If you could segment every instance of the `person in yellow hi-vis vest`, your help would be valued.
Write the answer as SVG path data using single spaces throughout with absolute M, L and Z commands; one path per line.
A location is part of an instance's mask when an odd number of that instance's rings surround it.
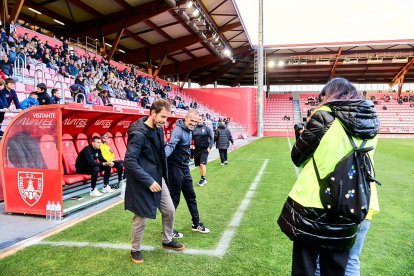
M 118 182 L 119 182 L 116 188 L 120 187 L 124 184 L 126 176 L 125 177 L 124 170 L 124 161 L 122 160 L 115 160 L 115 156 L 113 151 L 111 147 L 108 144 L 108 133 L 105 133 L 101 135 L 102 143 L 100 147 L 100 149 L 105 160 L 113 162 L 114 164 L 113 168 L 117 169 L 118 178 Z

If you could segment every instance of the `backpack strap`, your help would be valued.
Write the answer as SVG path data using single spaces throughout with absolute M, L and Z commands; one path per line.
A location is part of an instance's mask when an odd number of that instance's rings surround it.
M 372 163 L 372 161 L 368 153 L 370 151 L 374 149 L 374 147 L 373 146 L 369 147 L 365 147 L 367 140 L 364 139 L 360 146 L 361 147 L 357 147 L 352 137 L 349 132 L 346 129 L 345 131 L 355 151 L 359 153 L 366 153 L 366 159 L 363 159 L 363 164 L 358 164 L 358 166 L 364 166 L 366 172 L 370 182 L 374 182 L 378 184 L 378 185 L 382 185 L 379 181 L 375 179 L 375 169 Z M 359 161 L 359 159 L 356 160 Z

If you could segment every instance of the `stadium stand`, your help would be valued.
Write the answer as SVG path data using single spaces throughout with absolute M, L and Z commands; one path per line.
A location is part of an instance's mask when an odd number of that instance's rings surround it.
M 264 129 L 265 135 L 274 136 L 286 136 L 286 133 L 290 133 L 293 129 L 294 123 L 294 118 L 292 96 L 291 94 L 271 94 L 269 98 L 265 100 L 264 119 Z

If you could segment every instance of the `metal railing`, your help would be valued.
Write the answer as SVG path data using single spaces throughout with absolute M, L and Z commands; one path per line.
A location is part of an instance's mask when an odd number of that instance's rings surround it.
M 27 60 L 26 55 L 24 59 L 21 57 L 16 57 L 16 60 L 14 61 L 13 72 L 13 76 L 21 76 L 22 78 L 22 82 L 24 83 L 26 72 L 26 70 Z

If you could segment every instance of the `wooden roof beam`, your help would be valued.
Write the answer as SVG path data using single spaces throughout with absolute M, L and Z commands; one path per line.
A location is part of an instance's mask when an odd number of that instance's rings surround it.
M 17 0 L 14 5 L 8 21 L 10 23 L 11 21 L 16 22 L 20 14 L 22 8 L 25 1 L 23 0 Z
M 336 68 L 338 64 L 340 56 L 341 56 L 342 48 L 340 47 L 337 54 L 336 59 L 333 65 L 332 66 L 330 73 L 329 80 L 331 80 L 335 74 Z
M 131 9 L 125 10 L 104 16 L 101 18 L 99 18 L 101 22 L 105 22 L 102 24 L 103 30 L 105 35 L 109 35 L 113 33 L 117 32 L 119 26 L 118 22 L 123 21 L 125 25 L 125 28 L 146 20 L 163 13 L 171 9 L 171 7 L 166 2 L 154 0 L 150 2 L 137 6 Z M 96 32 L 96 25 L 97 21 L 98 20 L 94 19 L 89 21 L 77 24 L 78 32 L 77 36 L 89 36 L 93 37 Z
M 198 36 L 191 34 L 191 35 L 180 37 L 171 41 L 167 41 L 156 44 L 150 46 L 151 55 L 154 60 L 160 59 L 166 50 L 168 54 L 200 42 L 202 40 Z M 134 62 L 138 63 L 146 60 L 146 56 L 147 48 L 140 48 L 133 51 L 128 55 L 124 55 L 126 60 L 128 57 L 129 62 Z
M 96 17 L 100 18 L 104 16 L 103 14 L 99 12 L 95 9 L 84 2 L 83 2 L 79 0 L 69 0 L 70 3 L 76 6 L 82 10 L 86 12 L 95 17 Z
M 407 63 L 395 76 L 392 80 L 389 86 L 392 87 L 396 84 L 401 83 L 403 83 L 405 75 L 409 72 L 410 68 L 413 66 L 414 62 L 414 58 L 410 58 L 412 59 L 407 62 Z
M 108 60 L 109 62 L 112 58 L 117 48 L 121 38 L 124 31 L 124 28 L 120 28 L 114 41 L 108 55 Z
M 62 22 L 68 26 L 72 26 L 73 24 L 73 22 L 68 19 L 67 18 L 56 13 L 48 9 L 43 6 L 35 4 L 29 0 L 26 0 L 24 6 L 29 7 L 33 9 L 37 10 L 43 14 L 49 17 L 57 20 Z
M 131 6 L 124 0 L 115 0 L 115 2 L 116 2 L 125 9 L 130 9 L 133 7 Z
M 154 46 L 139 36 L 135 34 L 129 30 L 128 29 L 124 29 L 124 34 L 125 34 L 129 37 L 144 45 L 146 47 L 151 47 Z

